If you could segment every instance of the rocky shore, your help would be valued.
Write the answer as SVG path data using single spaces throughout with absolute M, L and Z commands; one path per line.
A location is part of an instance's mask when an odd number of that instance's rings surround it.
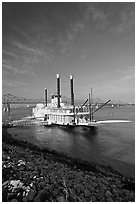
M 27 202 L 77 202 L 121 202 L 119 201 L 125 202 L 129 201 L 134 202 L 135 200 L 135 184 L 134 179 L 130 178 L 126 178 L 118 173 L 109 168 L 102 166 L 95 165 L 91 165 L 73 160 L 62 155 L 57 154 L 56 152 L 42 151 L 28 143 L 16 140 L 9 135 L 6 128 L 3 128 L 2 143 L 2 200 L 8 202 L 22 202 L 20 201 Z

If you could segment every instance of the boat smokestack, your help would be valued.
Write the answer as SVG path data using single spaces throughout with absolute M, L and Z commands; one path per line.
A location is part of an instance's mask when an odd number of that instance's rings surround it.
M 47 106 L 47 102 L 48 98 L 47 88 L 45 88 L 45 106 Z
M 60 75 L 58 74 L 56 75 L 57 79 L 57 97 L 58 99 L 57 102 L 58 100 L 57 107 L 60 108 Z
M 75 106 L 74 105 L 74 98 L 73 85 L 73 77 L 74 76 L 70 75 L 70 81 L 71 95 L 71 105 Z

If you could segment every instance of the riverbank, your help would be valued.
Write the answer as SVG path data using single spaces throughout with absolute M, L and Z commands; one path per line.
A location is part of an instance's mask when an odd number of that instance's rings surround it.
M 81 163 L 77 161 L 70 158 L 66 158 L 65 155 L 61 155 L 56 152 L 42 151 L 37 147 L 32 145 L 25 142 L 20 141 L 13 138 L 7 133 L 7 129 L 3 127 L 2 148 L 2 195 L 3 201 L 36 201 L 34 202 L 43 201 L 53 202 L 68 201 L 75 201 L 73 202 L 86 201 L 101 202 L 124 201 L 122 202 L 130 201 L 135 202 L 135 184 L 134 180 L 130 178 L 126 178 L 110 168 L 94 165 L 96 164 L 90 165 L 86 163 Z

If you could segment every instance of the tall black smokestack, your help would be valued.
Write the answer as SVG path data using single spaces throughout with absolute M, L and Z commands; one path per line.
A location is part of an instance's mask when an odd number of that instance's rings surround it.
M 60 108 L 60 75 L 59 74 L 55 75 L 57 76 L 57 92 L 58 102 L 57 107 Z
M 48 95 L 47 90 L 45 87 L 45 105 L 47 106 Z
M 74 98 L 73 85 L 73 76 L 71 74 L 70 78 L 70 82 L 71 94 L 71 105 L 75 106 L 74 105 Z

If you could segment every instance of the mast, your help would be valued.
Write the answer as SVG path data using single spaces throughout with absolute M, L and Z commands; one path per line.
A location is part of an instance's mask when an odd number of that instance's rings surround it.
M 73 104 L 73 108 L 74 116 L 74 124 L 75 122 L 75 116 L 76 118 L 75 113 L 75 104 Z M 73 94 L 73 101 L 74 99 L 74 92 Z
M 93 121 L 93 101 L 92 88 L 91 89 L 91 105 L 92 109 L 91 114 L 91 121 Z
M 89 115 L 90 117 L 89 118 L 91 123 L 91 95 L 89 93 Z

